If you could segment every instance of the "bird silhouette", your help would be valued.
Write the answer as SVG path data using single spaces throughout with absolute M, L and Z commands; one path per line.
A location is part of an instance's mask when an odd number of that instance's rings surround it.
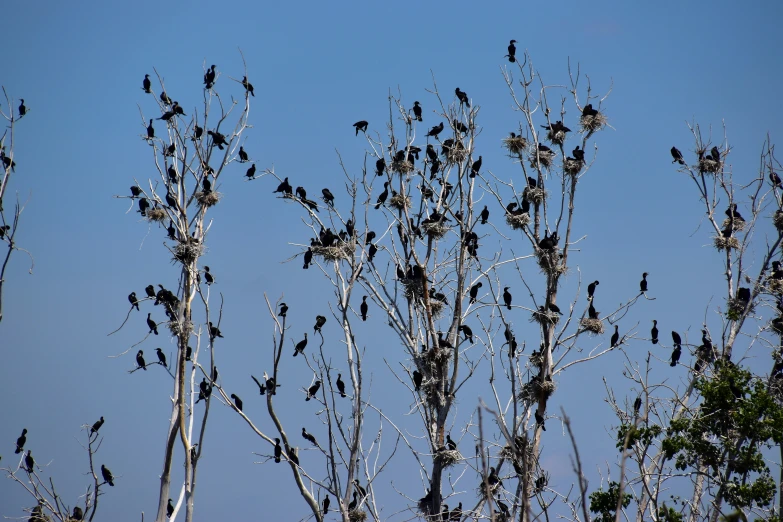
M 102 463 L 101 468 L 101 470 L 102 476 L 105 482 L 109 484 L 109 486 L 114 486 L 114 484 L 113 480 L 114 480 L 112 472 L 104 465 Z
M 414 103 L 413 110 L 414 116 L 417 121 L 423 121 L 422 118 L 422 109 L 420 105 L 420 102 L 416 101 Z
M 326 320 L 327 319 L 323 316 L 319 315 L 316 316 L 316 321 L 314 327 L 314 334 L 321 331 L 322 326 L 325 324 Z
M 460 105 L 466 105 L 468 109 L 469 107 L 470 109 L 470 104 L 468 99 L 468 95 L 465 92 L 461 91 L 459 87 L 455 88 L 455 93 L 460 102 Z
M 308 433 L 304 427 L 302 429 L 302 437 L 308 441 L 313 445 L 317 445 L 317 442 L 314 436 Z
M 100 419 L 93 424 L 90 430 L 90 434 L 93 435 L 91 434 L 97 433 L 104 423 L 104 417 L 102 416 L 101 415 Z
M 280 445 L 280 440 L 279 438 L 275 438 L 276 443 L 274 449 L 274 459 L 275 463 L 280 463 L 281 461 L 282 449 Z
M 22 430 L 22 434 L 18 438 L 17 437 L 15 454 L 17 454 L 21 453 L 24 449 L 26 442 L 27 429 L 26 428 Z
M 594 296 L 594 293 L 596 288 L 600 283 L 596 280 L 588 285 L 587 289 L 588 291 L 588 298 L 587 296 L 588 301 L 592 301 Z
M 136 309 L 140 311 L 139 304 L 139 302 L 136 296 L 136 292 L 131 292 L 128 297 L 129 302 L 131 303 L 131 308 L 135 307 Z
M 341 397 L 344 398 L 346 397 L 345 388 L 345 383 L 343 382 L 341 378 L 341 374 L 338 373 L 338 376 L 336 381 L 336 385 L 340 394 Z
M 360 306 L 360 310 L 363 322 L 367 320 L 368 306 L 367 301 L 366 303 L 367 297 L 368 296 L 363 296 L 362 302 Z
M 647 276 L 649 275 L 648 273 L 644 272 L 642 276 L 642 279 L 639 284 L 640 288 L 640 292 L 643 293 L 647 292 L 648 288 Z
M 308 388 L 308 393 L 306 399 L 306 401 L 308 401 L 315 396 L 320 388 L 321 382 L 320 380 L 316 380 L 315 383 Z
M 151 88 L 151 82 L 149 78 L 149 74 L 145 74 L 143 81 L 143 90 L 147 93 L 152 93 Z
M 510 287 L 504 287 L 503 299 L 506 306 L 508 310 L 511 310 L 512 296 L 510 292 L 508 291 Z
M 651 330 L 651 340 L 652 344 L 657 344 L 658 342 L 658 338 L 659 332 L 657 326 L 657 320 L 653 320 L 653 326 Z
M 156 348 L 155 351 L 156 351 L 159 363 L 168 369 L 166 357 L 164 353 L 161 348 Z
M 155 333 L 153 334 L 158 335 L 157 325 L 155 321 L 151 319 L 151 313 L 148 313 L 147 322 L 147 324 L 149 328 L 150 333 Z
M 680 150 L 673 146 L 670 151 L 673 158 L 672 164 L 676 162 L 680 164 L 680 165 L 684 165 L 686 164 L 684 160 L 683 156 Z
M 31 450 L 28 450 L 27 454 L 24 459 L 25 464 L 25 468 L 28 473 L 33 473 L 35 470 L 35 461 L 33 457 L 32 458 Z
M 143 351 L 139 350 L 137 353 L 136 357 L 136 361 L 138 366 L 138 368 L 144 369 L 146 371 L 147 370 L 145 361 L 143 357 Z
M 167 508 L 167 518 L 170 518 L 174 512 L 174 507 L 172 503 L 172 499 L 170 498 L 168 499 Z
M 426 137 L 436 137 L 443 131 L 444 127 L 444 123 L 442 121 L 441 123 L 431 128 L 427 134 L 426 133 Z
M 240 412 L 243 411 L 243 403 L 241 399 L 235 394 L 232 393 L 230 396 L 234 401 L 236 407 Z
M 482 287 L 482 282 L 478 282 L 470 288 L 470 293 L 469 291 L 470 299 L 469 303 L 472 304 L 476 302 L 477 297 L 479 289 Z
M 244 76 L 242 81 L 242 85 L 245 87 L 246 91 L 250 93 L 252 96 L 256 96 L 254 94 L 254 88 L 252 84 L 248 82 L 247 78 L 248 77 Z
M 361 131 L 366 133 L 368 126 L 368 122 L 364 120 L 361 120 L 353 124 L 354 128 L 355 126 L 355 136 L 358 136 L 358 133 L 361 129 Z
M 611 342 L 610 346 L 612 347 L 616 347 L 619 341 L 619 333 L 618 328 L 619 330 L 619 325 L 614 325 L 615 330 L 611 338 L 610 342 Z
M 296 344 L 295 349 L 293 356 L 296 357 L 299 353 L 303 353 L 303 352 L 307 345 L 308 340 L 307 339 L 307 334 L 305 331 L 304 338 L 304 339 Z

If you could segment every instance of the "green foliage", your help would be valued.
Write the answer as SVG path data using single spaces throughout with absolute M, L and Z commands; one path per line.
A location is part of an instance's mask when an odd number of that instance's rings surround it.
M 594 513 L 599 513 L 599 515 L 595 520 L 598 522 L 614 522 L 619 494 L 619 483 L 613 481 L 610 482 L 608 491 L 599 490 L 594 492 L 589 495 L 590 503 L 590 511 Z M 625 508 L 631 503 L 632 497 L 629 493 L 623 493 L 622 507 Z
M 656 425 L 639 427 L 628 424 L 622 424 L 618 430 L 616 448 L 621 451 L 625 446 L 625 441 L 626 435 L 630 432 L 627 448 L 632 448 L 636 443 L 640 443 L 644 446 L 648 446 L 652 443 L 654 439 L 660 435 L 662 431 L 661 427 Z
M 727 361 L 718 361 L 715 366 L 715 375 L 710 378 L 702 376 L 695 385 L 703 400 L 693 414 L 672 421 L 661 446 L 667 459 L 674 459 L 676 469 L 681 470 L 698 467 L 699 463 L 704 464 L 714 477 L 724 480 L 719 494 L 735 509 L 768 505 L 774 496 L 775 484 L 761 454 L 761 447 L 772 443 L 779 444 L 783 438 L 783 409 L 769 393 L 765 383 L 752 377 L 750 372 Z
M 675 508 L 667 507 L 665 503 L 658 508 L 658 520 L 661 522 L 682 522 L 683 518 L 683 514 L 679 512 L 674 509 Z

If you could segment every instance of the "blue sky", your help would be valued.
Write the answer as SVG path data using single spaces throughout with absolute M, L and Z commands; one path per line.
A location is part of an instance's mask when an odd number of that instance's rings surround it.
M 713 310 L 723 294 L 719 260 L 701 223 L 703 211 L 690 184 L 671 167 L 668 149 L 675 144 L 685 152 L 694 148 L 685 121 L 696 121 L 718 141 L 726 124 L 735 176 L 749 181 L 755 174 L 763 139 L 781 137 L 783 109 L 779 103 L 781 36 L 778 26 L 781 4 L 771 3 L 557 3 L 555 8 L 509 1 L 484 7 L 470 2 L 381 4 L 374 2 L 318 3 L 192 2 L 175 9 L 156 2 L 64 4 L 11 1 L 4 8 L 2 85 L 31 109 L 15 130 L 17 171 L 12 187 L 28 202 L 17 241 L 35 255 L 35 274 L 28 276 L 25 256 L 16 254 L 7 275 L 5 318 L 0 325 L 0 405 L 0 453 L 6 466 L 22 426 L 39 461 L 48 462 L 61 494 L 72 504 L 83 490 L 85 461 L 77 440 L 80 426 L 106 416 L 100 459 L 120 478 L 101 500 L 100 519 L 132 520 L 155 507 L 171 381 L 159 371 L 128 373 L 133 358 L 108 359 L 137 340 L 144 323 L 107 338 L 125 317 L 128 292 L 159 283 L 174 287 L 176 274 L 155 230 L 151 231 L 111 195 L 126 193 L 134 177 L 146 178 L 152 171 L 137 104 L 146 107 L 140 80 L 155 66 L 184 107 L 193 107 L 201 97 L 201 65 L 214 63 L 225 73 L 241 77 L 241 47 L 256 91 L 246 147 L 260 168 L 269 167 L 312 190 L 342 184 L 336 149 L 352 173 L 359 174 L 366 144 L 355 138 L 350 124 L 362 118 L 381 130 L 388 115 L 387 95 L 400 89 L 407 104 L 419 99 L 433 120 L 432 73 L 443 93 L 460 85 L 481 108 L 478 146 L 486 168 L 505 178 L 519 173 L 499 148 L 499 140 L 518 125 L 500 70 L 509 38 L 528 51 L 548 84 L 567 84 L 567 59 L 580 64 L 599 93 L 613 86 L 606 110 L 612 127 L 597 136 L 598 160 L 579 191 L 577 232 L 588 236 L 572 263 L 588 280 L 601 279 L 600 295 L 606 309 L 634 295 L 641 272 L 648 270 L 653 301 L 640 304 L 620 325 L 647 333 L 650 318 L 658 318 L 663 330 L 698 331 L 711 298 Z M 234 166 L 235 173 L 222 179 L 223 202 L 216 207 L 206 263 L 213 268 L 226 301 L 219 367 L 224 380 L 269 428 L 246 372 L 263 373 L 271 327 L 261 295 L 285 296 L 297 323 L 290 335 L 298 339 L 332 294 L 315 271 L 303 276 L 299 263 L 281 264 L 307 236 L 293 207 L 272 198 L 272 181 L 242 184 L 243 169 Z M 274 499 L 291 494 L 295 514 L 305 513 L 287 470 L 254 464 L 252 452 L 265 450 L 231 411 L 218 406 L 208 433 L 208 448 L 199 476 L 197 521 L 224 517 L 228 505 L 236 520 L 292 518 Z M 622 356 L 613 353 L 599 365 L 581 368 L 561 383 L 550 412 L 562 405 L 573 415 L 589 465 L 591 485 L 598 485 L 596 466 L 615 456 L 606 431 L 612 422 L 600 377 L 613 378 L 621 391 Z M 378 394 L 381 386 L 393 386 L 382 361 L 402 358 L 389 329 L 378 319 L 358 326 L 359 342 L 366 345 L 377 398 L 387 413 L 402 415 L 410 405 Z M 572 480 L 554 421 L 545 447 L 562 487 Z M 15 516 L 31 502 L 15 484 L 0 480 L 0 515 Z M 402 464 L 385 477 L 415 497 L 425 492 Z M 304 415 L 298 394 L 280 402 L 295 433 Z M 514 317 L 520 335 L 536 338 L 525 316 Z M 642 361 L 650 346 L 637 340 L 628 351 Z M 464 397 L 457 416 L 466 420 L 476 405 Z M 674 375 L 661 365 L 656 371 L 673 379 L 685 378 L 684 369 Z M 391 493 L 388 514 L 405 503 Z M 565 295 L 573 295 L 576 275 L 567 280 Z M 476 383 L 475 396 L 486 392 L 486 383 Z M 149 358 L 156 347 L 149 341 L 143 347 Z M 332 320 L 324 332 L 338 338 Z

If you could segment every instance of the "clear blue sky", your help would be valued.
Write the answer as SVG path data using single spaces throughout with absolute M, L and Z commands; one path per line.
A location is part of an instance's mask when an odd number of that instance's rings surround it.
M 101 498 L 100 520 L 127 521 L 154 512 L 171 382 L 161 371 L 127 374 L 133 358 L 107 359 L 138 340 L 144 322 L 108 338 L 127 313 L 126 295 L 151 283 L 175 287 L 175 272 L 155 230 L 147 237 L 147 226 L 111 195 L 126 193 L 134 178 L 153 174 L 137 106 L 146 103 L 139 84 L 155 66 L 184 107 L 193 107 L 201 97 L 201 63 L 215 63 L 224 73 L 242 76 L 238 47 L 244 51 L 256 93 L 246 147 L 261 168 L 270 166 L 313 191 L 342 184 L 336 150 L 358 176 L 365 145 L 353 136 L 352 122 L 365 118 L 378 130 L 388 116 L 387 92 L 399 88 L 408 104 L 417 99 L 431 111 L 431 70 L 444 93 L 459 85 L 481 107 L 479 149 L 485 166 L 503 178 L 518 174 L 499 146 L 499 140 L 518 125 L 500 71 L 508 40 L 515 37 L 519 50 L 528 49 L 547 83 L 566 84 L 568 57 L 589 74 L 597 91 L 614 90 L 606 105 L 611 128 L 597 137 L 600 158 L 579 191 L 577 232 L 589 236 L 571 262 L 589 279 L 601 279 L 600 295 L 606 309 L 632 296 L 642 271 L 649 271 L 652 301 L 639 305 L 620 328 L 641 322 L 640 333 L 646 336 L 651 318 L 658 318 L 663 330 L 698 331 L 708 302 L 722 306 L 719 260 L 701 223 L 702 209 L 690 184 L 671 167 L 668 150 L 673 144 L 688 152 L 694 147 L 684 121 L 694 119 L 718 139 L 726 122 L 736 177 L 751 180 L 764 137 L 782 138 L 780 4 L 775 2 L 645 3 L 628 2 L 558 3 L 553 7 L 529 3 L 422 2 L 380 3 L 191 2 L 177 6 L 155 2 L 10 2 L 4 4 L 2 85 L 16 98 L 23 97 L 31 112 L 16 128 L 17 173 L 12 188 L 29 201 L 17 240 L 36 256 L 35 274 L 28 276 L 25 256 L 16 254 L 9 270 L 4 321 L 0 325 L 0 453 L 8 466 L 20 428 L 30 429 L 28 442 L 39 462 L 48 462 L 61 495 L 73 505 L 86 484 L 84 455 L 77 441 L 80 426 L 105 415 L 104 442 L 98 460 L 113 469 L 118 484 Z M 267 369 L 270 328 L 261 295 L 285 296 L 296 324 L 290 335 L 299 338 L 332 295 L 315 270 L 303 276 L 299 263 L 279 264 L 296 251 L 287 244 L 308 238 L 293 207 L 272 198 L 272 182 L 241 183 L 242 168 L 222 179 L 223 202 L 216 207 L 206 263 L 213 268 L 226 301 L 219 365 L 224 385 L 239 394 L 262 427 L 270 428 L 247 373 Z M 199 477 L 196 520 L 293 520 L 276 499 L 290 494 L 295 516 L 306 513 L 286 467 L 254 464 L 252 452 L 266 450 L 231 411 L 215 403 Z M 614 459 L 614 443 L 604 435 L 613 420 L 603 400 L 602 375 L 612 378 L 621 391 L 622 356 L 615 352 L 598 365 L 577 369 L 550 402 L 550 414 L 563 405 L 575 418 L 592 487 L 599 484 L 595 466 Z M 402 415 L 410 405 L 381 398 L 381 386 L 393 386 L 381 357 L 396 362 L 402 357 L 387 327 L 378 318 L 358 327 L 358 343 L 366 345 L 377 398 L 387 414 Z M 544 458 L 562 488 L 573 481 L 557 423 L 552 420 Z M 0 515 L 16 517 L 31 501 L 17 485 L 0 480 Z M 290 431 L 317 424 L 301 410 L 301 395 L 281 395 Z M 415 498 L 425 491 L 406 467 L 396 465 L 385 478 Z M 486 382 L 477 382 L 460 402 L 455 433 L 476 407 L 471 397 L 488 393 Z M 536 343 L 537 332 L 521 314 L 514 318 L 517 334 Z M 170 353 L 174 346 L 161 336 L 142 347 L 150 357 L 158 345 Z M 629 349 L 641 362 L 650 346 L 638 341 Z M 404 503 L 391 492 L 386 515 Z M 576 275 L 567 280 L 564 295 L 573 295 Z M 338 332 L 331 320 L 324 332 L 336 340 Z M 669 379 L 683 378 L 684 368 Z

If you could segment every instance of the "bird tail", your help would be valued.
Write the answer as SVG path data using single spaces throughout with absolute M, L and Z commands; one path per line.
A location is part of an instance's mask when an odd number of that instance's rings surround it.
M 293 355 L 295 357 L 297 356 L 298 352 L 299 351 L 295 349 L 295 351 Z
M 510 304 L 508 306 L 507 304 L 507 309 L 509 310 L 513 309 L 512 308 Z
M 22 452 L 22 449 L 21 448 L 17 446 L 16 451 L 15 449 L 15 454 L 18 454 Z
M 656 338 L 657 339 L 652 339 L 652 344 L 658 344 L 658 339 Z
M 355 132 L 355 136 L 358 136 L 359 127 L 357 126 L 356 125 Z

